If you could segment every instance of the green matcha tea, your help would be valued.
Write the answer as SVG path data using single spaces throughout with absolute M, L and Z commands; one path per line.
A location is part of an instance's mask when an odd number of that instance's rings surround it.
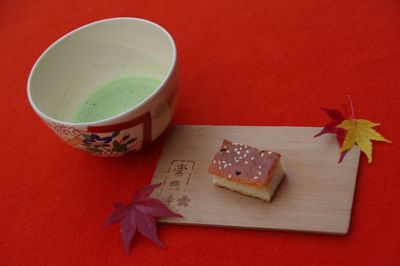
M 128 77 L 117 79 L 96 89 L 82 104 L 79 108 L 75 118 L 75 122 L 91 122 L 108 118 L 124 112 L 137 105 L 154 92 L 161 83 L 160 79 L 145 77 L 133 77 Z

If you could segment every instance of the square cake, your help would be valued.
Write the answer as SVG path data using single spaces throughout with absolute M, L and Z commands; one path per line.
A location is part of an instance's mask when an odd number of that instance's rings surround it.
M 232 142 L 228 140 L 224 140 L 219 150 L 210 165 L 208 171 L 213 177 L 213 183 L 218 186 L 227 188 L 231 190 L 239 192 L 246 195 L 255 197 L 270 202 L 285 177 L 285 174 L 280 161 L 281 155 L 275 152 L 264 150 L 259 150 L 253 147 Z

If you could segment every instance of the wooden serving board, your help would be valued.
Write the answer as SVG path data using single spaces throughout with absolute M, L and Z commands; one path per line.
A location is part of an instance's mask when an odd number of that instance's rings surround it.
M 337 234 L 347 234 L 349 227 L 360 152 L 353 148 L 346 156 L 342 163 L 338 165 L 339 150 L 334 135 L 327 135 L 316 138 L 312 138 L 321 128 L 309 127 L 220 126 L 176 126 L 170 132 L 151 183 L 163 183 L 152 196 L 161 200 L 173 210 L 182 214 L 185 218 L 165 218 L 160 221 L 167 223 L 248 228 L 290 230 Z M 287 177 L 271 203 L 250 197 L 222 188 L 214 186 L 208 171 L 208 167 L 224 138 L 261 149 L 268 149 L 281 153 Z

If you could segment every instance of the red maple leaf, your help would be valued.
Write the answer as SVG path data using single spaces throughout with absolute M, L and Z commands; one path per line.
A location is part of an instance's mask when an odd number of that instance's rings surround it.
M 165 246 L 158 238 L 155 217 L 183 217 L 179 214 L 175 213 L 170 210 L 160 201 L 150 197 L 151 193 L 162 184 L 158 184 L 154 185 L 149 185 L 137 190 L 134 194 L 131 202 L 127 205 L 120 203 L 113 203 L 114 210 L 105 223 L 108 225 L 119 223 L 120 225 L 120 230 L 125 249 L 128 255 L 130 254 L 130 244 L 135 234 L 136 230 L 144 236 L 152 241 L 161 247 Z
M 313 137 L 318 137 L 325 134 L 329 133 L 336 134 L 336 137 L 339 147 L 342 147 L 345 137 L 346 133 L 346 129 L 338 128 L 337 126 L 342 123 L 345 119 L 345 118 L 341 112 L 335 109 L 331 109 L 323 108 L 321 107 L 322 110 L 326 112 L 331 119 L 331 121 L 325 125 L 323 129 Z M 338 163 L 342 162 L 347 152 L 348 151 L 344 151 L 340 153 L 340 155 Z

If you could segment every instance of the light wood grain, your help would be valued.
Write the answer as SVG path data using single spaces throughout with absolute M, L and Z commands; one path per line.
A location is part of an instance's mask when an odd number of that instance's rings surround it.
M 164 183 L 153 195 L 162 200 L 172 209 L 182 214 L 184 219 L 168 218 L 160 220 L 166 223 L 203 225 L 214 226 L 303 231 L 336 234 L 347 234 L 349 227 L 360 153 L 358 149 L 352 149 L 341 164 L 337 164 L 339 150 L 334 135 L 327 135 L 317 138 L 312 137 L 321 129 L 314 127 L 266 127 L 244 126 L 176 126 L 171 130 L 155 172 L 152 183 Z M 271 203 L 239 194 L 213 185 L 207 169 L 224 138 L 261 149 L 268 149 L 281 153 L 287 177 Z M 188 169 L 179 169 L 183 165 Z

